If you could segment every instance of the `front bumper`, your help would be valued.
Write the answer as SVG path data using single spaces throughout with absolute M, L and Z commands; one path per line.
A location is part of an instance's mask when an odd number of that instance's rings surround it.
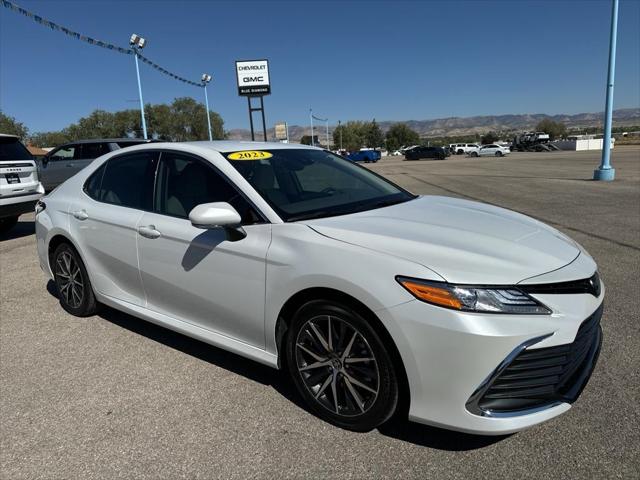
M 548 420 L 568 410 L 571 402 L 578 396 L 590 375 L 593 365 L 584 367 L 587 371 L 578 388 L 565 398 L 559 396 L 552 401 L 542 403 L 535 408 L 518 409 L 505 414 L 494 414 L 478 407 L 478 402 L 496 377 L 496 372 L 511 360 L 514 351 L 520 351 L 523 344 L 528 352 L 573 343 L 581 325 L 601 307 L 604 296 L 604 286 L 598 298 L 590 294 L 556 294 L 534 295 L 553 310 L 553 315 L 492 315 L 454 311 L 441 308 L 415 300 L 377 312 L 394 339 L 403 361 L 409 383 L 410 401 L 409 418 L 414 421 L 470 433 L 494 435 L 513 433 Z M 591 357 L 594 365 L 601 340 L 598 335 L 596 353 Z

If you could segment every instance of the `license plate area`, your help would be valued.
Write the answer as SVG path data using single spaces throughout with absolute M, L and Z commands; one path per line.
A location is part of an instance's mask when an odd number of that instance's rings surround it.
M 16 184 L 20 183 L 20 177 L 18 173 L 7 173 L 9 174 L 5 174 L 5 179 L 8 185 L 9 184 Z

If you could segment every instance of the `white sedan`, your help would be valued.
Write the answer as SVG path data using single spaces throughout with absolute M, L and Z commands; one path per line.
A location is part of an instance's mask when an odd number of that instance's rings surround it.
M 287 370 L 300 396 L 319 417 L 342 428 L 365 431 L 384 423 L 404 403 L 411 420 L 478 434 L 502 434 L 530 427 L 565 412 L 578 397 L 594 369 L 601 343 L 600 321 L 604 292 L 594 260 L 576 243 L 553 228 L 520 214 L 488 205 L 453 198 L 413 195 L 370 171 L 326 151 L 301 145 L 231 142 L 153 143 L 110 153 L 99 158 L 38 203 L 36 218 L 37 246 L 41 268 L 56 284 L 61 306 L 74 316 L 91 316 L 103 304 L 273 367 Z
M 496 156 L 500 157 L 511 153 L 510 148 L 495 144 L 490 144 L 477 147 L 472 149 L 468 152 L 470 156 L 476 157 L 483 156 Z

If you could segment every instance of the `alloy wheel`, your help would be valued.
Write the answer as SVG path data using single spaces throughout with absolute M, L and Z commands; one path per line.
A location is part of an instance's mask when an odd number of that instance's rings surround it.
M 55 273 L 59 292 L 69 306 L 73 308 L 79 308 L 84 298 L 84 284 L 80 268 L 73 255 L 67 250 L 58 255 L 56 262 L 56 269 Z
M 308 391 L 315 400 L 326 409 L 335 414 L 350 417 L 361 415 L 367 412 L 376 401 L 380 387 L 380 377 L 376 359 L 370 346 L 363 334 L 350 324 L 334 315 L 321 315 L 309 319 L 300 329 L 296 340 L 295 349 L 297 369 Z

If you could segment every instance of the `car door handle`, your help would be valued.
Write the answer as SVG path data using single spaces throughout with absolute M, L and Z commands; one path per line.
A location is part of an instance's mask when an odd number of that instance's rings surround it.
M 83 209 L 84 210 L 80 210 L 72 212 L 72 214 L 76 219 L 81 220 L 85 220 L 89 218 L 89 216 L 85 210 Z
M 146 226 L 142 226 L 137 229 L 138 233 L 143 236 L 150 239 L 156 239 L 160 237 L 161 233 L 157 230 L 156 230 L 154 225 L 150 225 Z

